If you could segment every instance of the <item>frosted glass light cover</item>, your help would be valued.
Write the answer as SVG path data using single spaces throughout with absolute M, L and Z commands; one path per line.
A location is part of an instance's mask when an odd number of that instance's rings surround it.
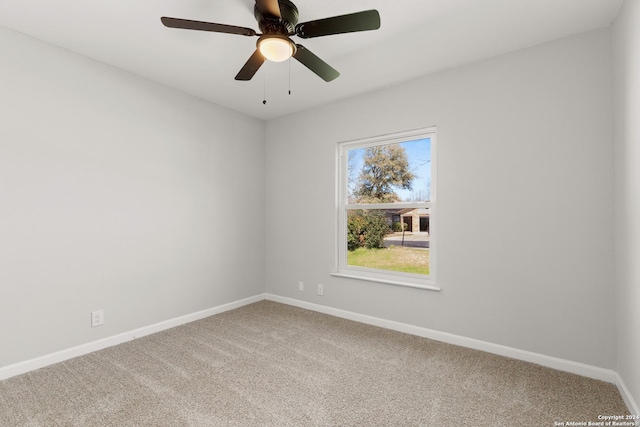
M 259 50 L 265 58 L 274 62 L 281 62 L 290 58 L 293 53 L 293 47 L 290 41 L 280 38 L 268 38 L 260 41 Z

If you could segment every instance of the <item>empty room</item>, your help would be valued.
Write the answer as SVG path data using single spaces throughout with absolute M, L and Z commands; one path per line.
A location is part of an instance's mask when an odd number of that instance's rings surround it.
M 3 0 L 0 4 L 0 426 L 640 426 L 640 0 L 355 0 L 111 1 L 104 4 L 66 0 Z

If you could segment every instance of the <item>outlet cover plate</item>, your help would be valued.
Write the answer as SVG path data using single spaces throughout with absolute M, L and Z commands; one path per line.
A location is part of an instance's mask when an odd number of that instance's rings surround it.
M 91 313 L 91 323 L 92 327 L 101 326 L 104 322 L 104 311 L 102 310 L 96 310 Z

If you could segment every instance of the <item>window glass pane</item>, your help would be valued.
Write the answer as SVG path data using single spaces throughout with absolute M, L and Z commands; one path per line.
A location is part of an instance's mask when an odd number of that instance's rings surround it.
M 349 149 L 347 153 L 347 203 L 375 203 L 416 202 L 431 201 L 431 138 L 425 138 L 406 142 Z
M 430 250 L 429 245 L 429 227 L 430 213 L 428 208 L 405 208 L 403 209 L 393 209 L 347 210 L 347 265 L 383 270 L 429 275 Z

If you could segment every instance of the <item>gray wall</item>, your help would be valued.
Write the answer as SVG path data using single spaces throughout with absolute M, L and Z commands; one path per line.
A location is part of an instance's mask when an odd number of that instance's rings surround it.
M 635 401 L 640 404 L 640 152 L 640 72 L 640 2 L 627 0 L 623 5 L 613 27 L 613 35 L 615 80 L 615 137 L 616 239 L 617 285 L 617 303 L 616 307 L 618 342 L 617 350 L 618 362 L 617 369 Z
M 0 367 L 264 292 L 264 241 L 262 208 L 264 201 L 264 123 L 180 93 L 119 70 L 0 28 L 0 301 Z M 101 308 L 105 310 L 105 326 L 90 328 L 90 311 Z
M 405 84 L 267 122 L 266 181 L 266 288 L 269 293 L 419 326 L 615 370 L 615 319 L 609 312 L 614 307 L 612 93 L 609 29 L 605 29 L 568 38 L 422 78 Z M 335 234 L 336 142 L 433 125 L 437 126 L 438 274 L 441 293 L 331 277 L 335 256 Z M 319 298 L 314 291 L 316 284 L 323 283 L 325 296 Z M 299 279 L 308 284 L 304 293 L 297 290 Z

